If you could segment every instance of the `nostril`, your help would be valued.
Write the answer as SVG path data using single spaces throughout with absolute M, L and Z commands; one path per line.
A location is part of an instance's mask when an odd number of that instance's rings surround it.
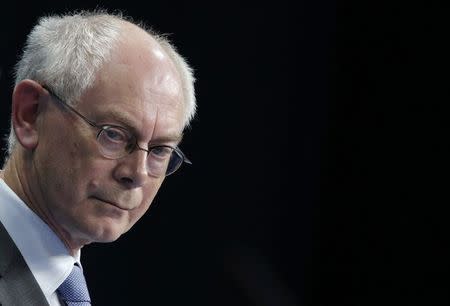
M 133 182 L 133 180 L 131 178 L 127 177 L 123 177 L 119 180 L 124 184 L 132 184 Z

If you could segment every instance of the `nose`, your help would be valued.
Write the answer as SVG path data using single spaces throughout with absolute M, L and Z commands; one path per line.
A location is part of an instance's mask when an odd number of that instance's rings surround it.
M 140 187 L 144 185 L 147 178 L 149 178 L 146 164 L 147 160 L 147 152 L 143 150 L 134 150 L 132 153 L 127 155 L 122 158 L 117 160 L 118 164 L 116 166 L 114 170 L 114 177 L 119 183 L 127 188 L 135 188 Z

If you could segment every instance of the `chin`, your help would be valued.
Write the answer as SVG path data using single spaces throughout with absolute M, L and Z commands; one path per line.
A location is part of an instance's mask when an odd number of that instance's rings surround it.
M 126 231 L 123 224 L 117 224 L 117 219 L 116 222 L 109 220 L 109 222 L 105 222 L 103 223 L 100 221 L 96 224 L 94 229 L 89 232 L 93 242 L 106 243 L 115 241 Z
M 123 233 L 109 232 L 105 232 L 100 235 L 96 237 L 94 241 L 100 243 L 107 243 L 116 241 Z

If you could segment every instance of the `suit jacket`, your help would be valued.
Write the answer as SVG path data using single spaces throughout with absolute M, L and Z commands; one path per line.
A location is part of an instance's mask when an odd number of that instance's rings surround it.
M 16 245 L 15 244 L 2 224 L 0 222 L 0 306 L 44 306 L 49 305 L 37 282 Z

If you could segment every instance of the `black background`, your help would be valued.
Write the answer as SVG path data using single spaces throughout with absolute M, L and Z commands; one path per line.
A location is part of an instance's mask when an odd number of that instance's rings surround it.
M 74 9 L 94 8 L 119 9 L 138 20 L 143 20 L 160 32 L 170 33 L 173 41 L 195 70 L 199 113 L 181 146 L 194 163 L 167 179 L 150 210 L 131 231 L 112 244 L 94 244 L 84 248 L 82 258 L 93 301 L 96 305 L 201 305 L 449 305 L 449 230 L 445 208 L 448 204 L 446 154 L 448 142 L 446 106 L 449 86 L 448 9 L 440 2 L 415 3 L 388 1 L 363 4 L 358 1 L 279 1 L 266 3 L 200 2 L 98 2 L 93 5 L 91 1 L 63 2 L 40 1 L 30 4 L 16 3 L 1 21 L 1 102 L 2 135 L 7 132 L 12 85 L 11 72 L 27 33 L 39 15 Z

